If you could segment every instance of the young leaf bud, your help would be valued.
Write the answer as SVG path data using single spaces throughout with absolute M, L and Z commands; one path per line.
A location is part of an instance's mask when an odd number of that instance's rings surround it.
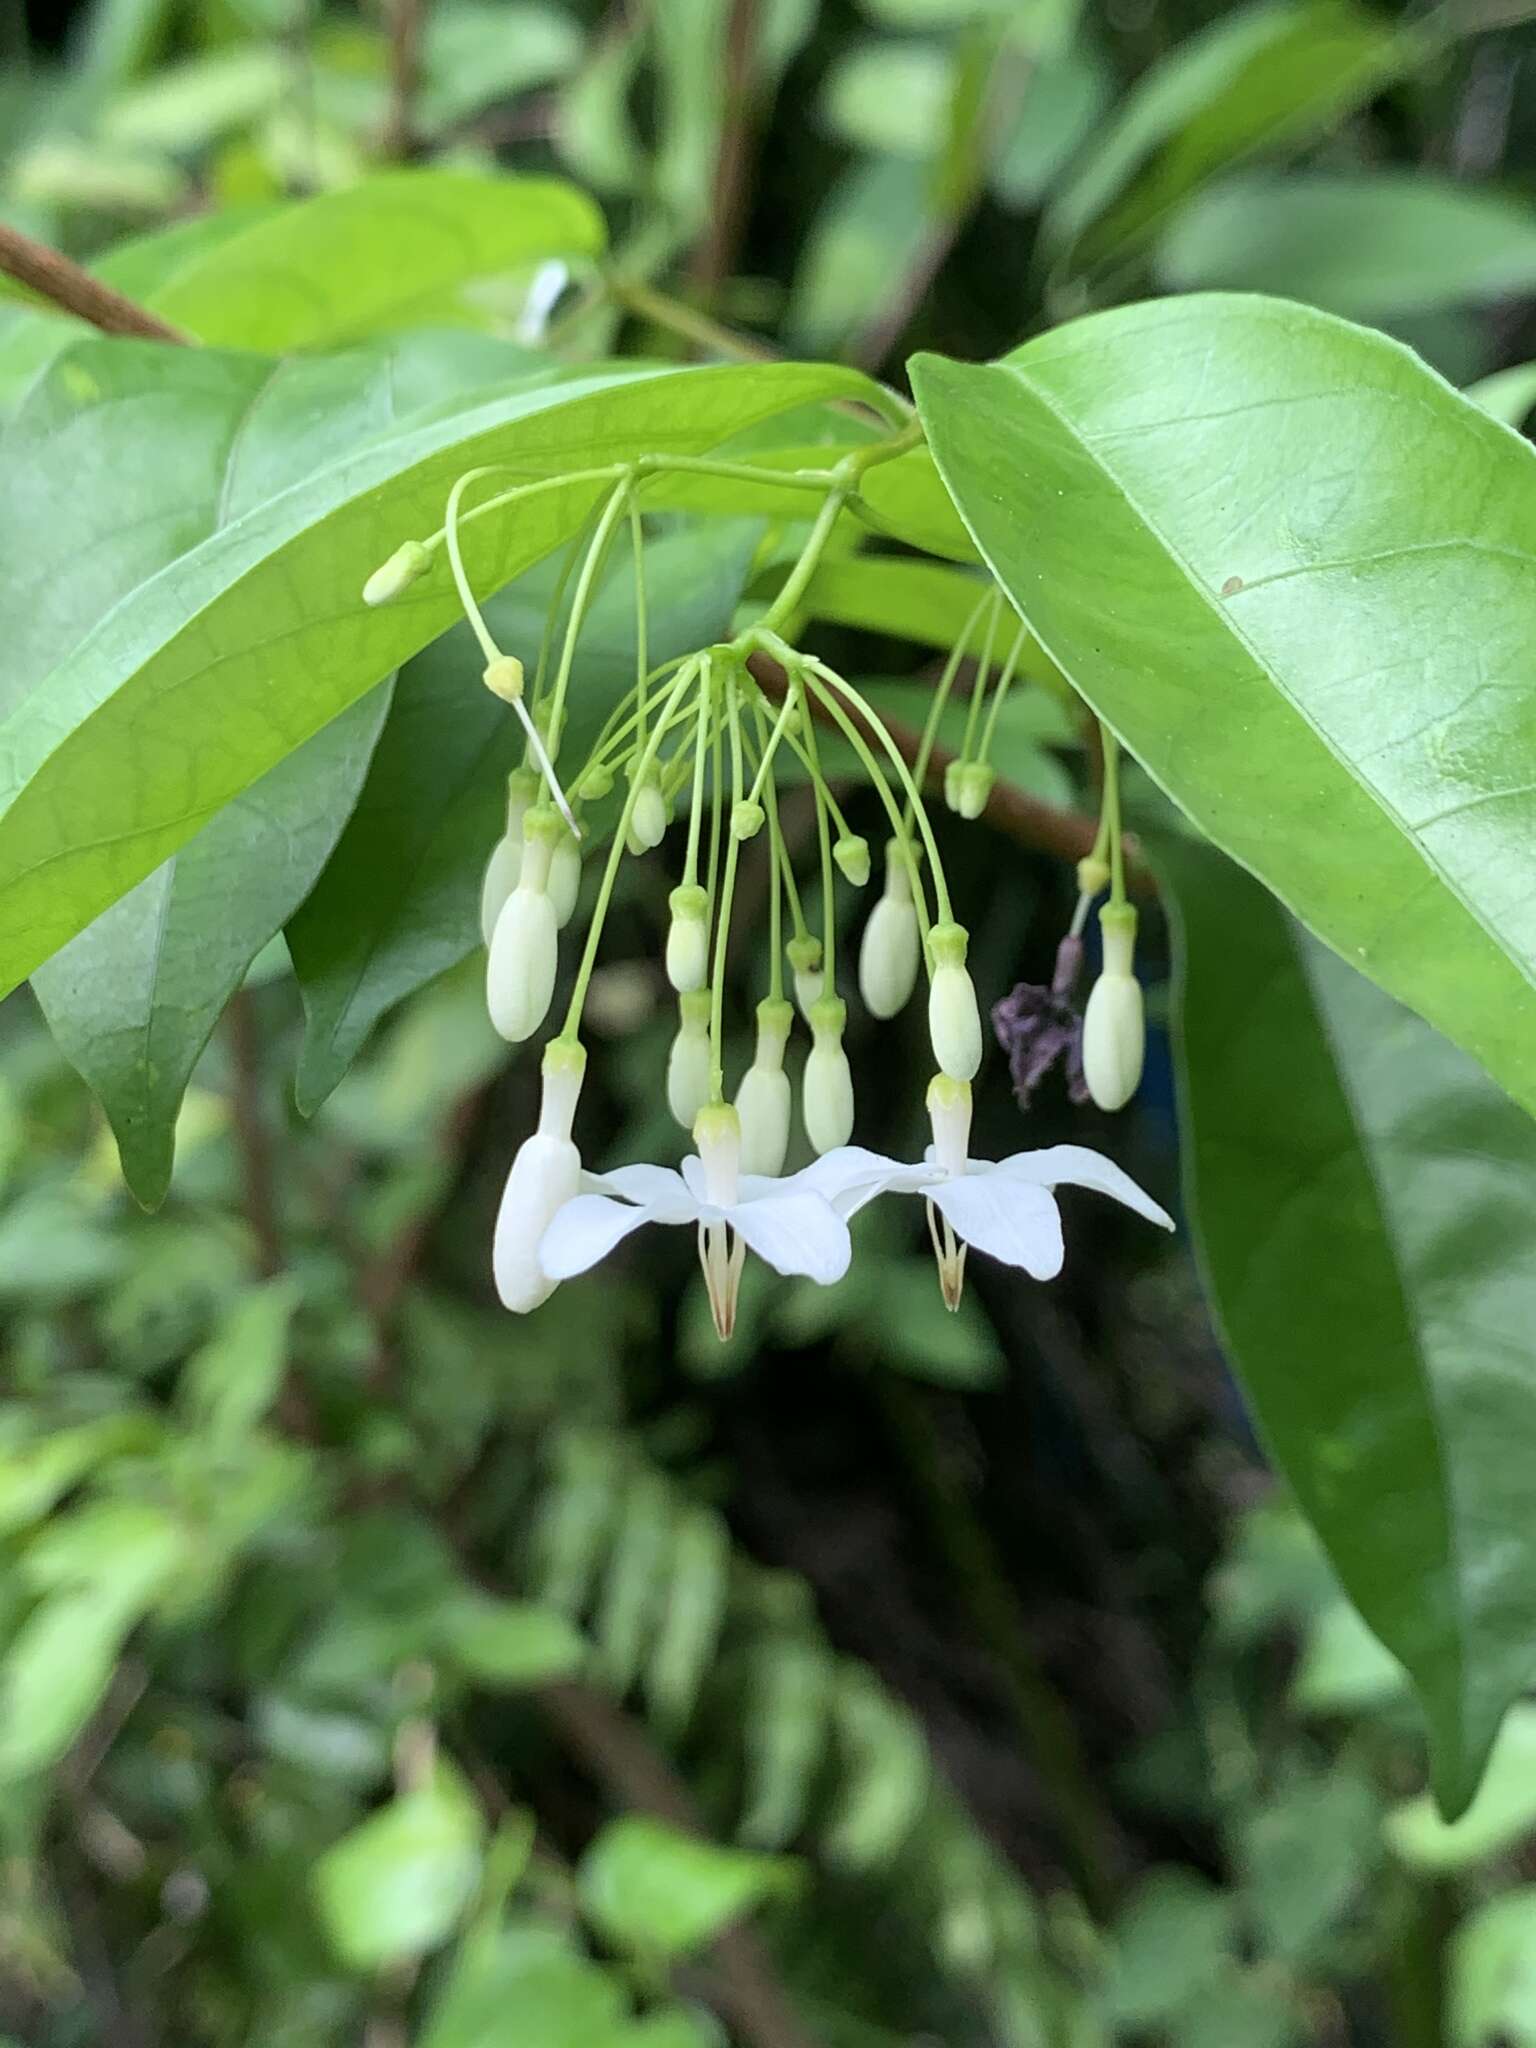
M 1133 1097 L 1141 1077 L 1145 1051 L 1144 1003 L 1141 987 L 1134 973 L 1135 910 L 1129 904 L 1109 904 L 1100 914 L 1105 964 L 1089 995 L 1084 1016 L 1083 1039 L 1083 1070 L 1091 1098 L 1102 1109 L 1115 1112 Z
M 370 606 L 379 606 L 393 601 L 430 568 L 432 559 L 430 552 L 420 541 L 411 540 L 402 544 L 389 559 L 372 573 L 365 583 L 362 594 L 363 602 Z
M 930 1036 L 938 1068 L 955 1079 L 969 1081 L 979 1069 L 983 1044 L 979 1010 L 974 986 L 964 963 L 968 941 L 964 928 L 954 923 L 933 926 L 928 939 L 933 967 L 928 1010 Z
M 859 955 L 859 987 L 865 1007 L 872 1016 L 884 1020 L 896 1016 L 912 996 L 921 962 L 921 937 L 911 891 L 910 872 L 900 842 L 892 838 L 886 845 L 884 890 L 864 928 Z
M 793 1006 L 786 1001 L 769 998 L 758 1004 L 756 1049 L 753 1063 L 743 1078 L 735 1100 L 741 1128 L 741 1170 L 745 1173 L 773 1176 L 781 1174 L 788 1146 L 793 1092 L 781 1066 L 793 1019 Z
M 680 994 L 703 989 L 708 978 L 708 899 L 706 891 L 698 884 L 682 884 L 670 893 L 671 920 L 666 944 L 665 961 L 668 980 Z
M 803 1081 L 802 1114 L 807 1137 L 819 1156 L 849 1143 L 854 1123 L 854 1102 L 851 1072 L 842 1041 L 847 1006 L 835 997 L 824 997 L 812 1006 L 809 1020 L 813 1031 L 813 1047 L 807 1058 Z
M 679 995 L 679 1028 L 670 1050 L 667 1072 L 667 1099 L 670 1112 L 678 1124 L 691 1133 L 697 1116 L 710 1099 L 712 1058 L 709 1036 L 710 1000 L 708 990 L 698 990 Z
M 844 834 L 834 843 L 833 854 L 838 866 L 845 877 L 853 886 L 861 888 L 867 884 L 871 870 L 871 864 L 868 843 L 861 835 Z

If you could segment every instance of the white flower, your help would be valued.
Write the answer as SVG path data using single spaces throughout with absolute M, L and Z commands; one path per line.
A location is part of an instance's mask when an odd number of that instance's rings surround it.
M 852 1249 L 846 1224 L 823 1194 L 805 1185 L 805 1174 L 781 1179 L 740 1174 L 740 1126 L 735 1110 L 717 1103 L 702 1110 L 693 1130 L 699 1152 L 683 1161 L 681 1171 L 642 1163 L 584 1179 L 585 1191 L 568 1200 L 545 1229 L 538 1247 L 538 1263 L 551 1283 L 587 1271 L 635 1231 L 648 1224 L 697 1225 L 700 1255 L 716 1327 L 722 1338 L 731 1335 L 744 1250 L 749 1247 L 777 1271 L 829 1284 L 846 1273 Z
M 553 1291 L 555 1281 L 541 1267 L 538 1256 L 540 1240 L 548 1223 L 581 1188 L 581 1157 L 570 1135 L 585 1064 L 582 1048 L 556 1040 L 546 1050 L 543 1062 L 543 1089 L 538 1130 L 522 1143 L 511 1167 L 496 1221 L 493 1249 L 493 1271 L 498 1294 L 505 1307 L 522 1314 L 539 1306 Z
M 922 1164 L 908 1165 L 859 1148 L 844 1148 L 815 1162 L 799 1179 L 826 1198 L 846 1218 L 884 1191 L 920 1193 L 926 1200 L 946 1305 L 958 1308 L 967 1245 L 1046 1281 L 1059 1273 L 1065 1257 L 1061 1221 L 1054 1191 L 1060 1184 L 1083 1186 L 1114 1198 L 1150 1221 L 1172 1230 L 1174 1221 L 1115 1164 L 1089 1148 L 1069 1144 L 1022 1152 L 997 1162 L 974 1160 L 968 1154 L 971 1108 L 970 1086 L 941 1073 L 930 1084 L 928 1101 L 935 1139 Z

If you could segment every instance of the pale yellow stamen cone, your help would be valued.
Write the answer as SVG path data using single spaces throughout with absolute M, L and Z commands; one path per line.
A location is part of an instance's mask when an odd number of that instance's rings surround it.
M 1084 1015 L 1083 1040 L 1083 1069 L 1090 1096 L 1101 1109 L 1115 1112 L 1130 1101 L 1139 1085 L 1145 1056 L 1145 1024 L 1143 992 L 1134 972 L 1136 912 L 1129 904 L 1107 905 L 1100 915 L 1105 965 L 1089 996 Z
M 935 1058 L 941 1071 L 957 1080 L 970 1081 L 980 1067 L 983 1045 L 980 1015 L 974 986 L 964 963 L 968 941 L 964 928 L 954 923 L 933 926 L 928 939 L 934 969 L 929 992 L 929 1030 Z
M 740 1190 L 741 1156 L 741 1127 L 737 1111 L 729 1105 L 714 1102 L 701 1108 L 694 1122 L 692 1133 L 704 1174 L 705 1200 L 724 1209 L 736 1204 Z M 724 1222 L 699 1223 L 699 1252 L 714 1324 L 722 1342 L 733 1334 L 745 1246 L 738 1240 L 732 1245 L 730 1229 Z
M 806 1062 L 803 1083 L 802 1114 L 807 1138 L 819 1156 L 848 1144 L 854 1125 L 854 1101 L 851 1071 L 842 1042 L 847 1006 L 837 997 L 824 997 L 812 1005 L 810 1016 L 814 1044 Z
M 865 1007 L 872 1016 L 886 1021 L 902 1011 L 914 990 L 921 962 L 921 939 L 907 859 L 898 840 L 887 842 L 884 890 L 864 928 L 859 955 L 859 988 Z
M 707 989 L 683 993 L 678 998 L 679 1028 L 670 1050 L 667 1072 L 667 1099 L 671 1114 L 680 1126 L 690 1132 L 711 1094 L 712 1055 L 709 1037 L 710 997 Z
M 666 973 L 671 986 L 680 994 L 702 989 L 708 978 L 708 896 L 703 887 L 695 883 L 683 883 L 672 891 L 669 900 L 671 915 L 665 954 Z
M 792 1090 L 782 1065 L 794 1013 L 788 1001 L 768 999 L 758 1005 L 756 1055 L 738 1090 L 735 1105 L 740 1122 L 742 1172 L 777 1177 L 782 1171 L 788 1147 L 792 1106 Z
M 940 1073 L 931 1080 L 926 1098 L 933 1132 L 933 1161 L 949 1177 L 963 1175 L 967 1169 L 973 1097 L 968 1083 Z M 966 1251 L 965 1243 L 958 1241 L 947 1218 L 942 1218 L 931 1201 L 925 1204 L 930 1237 L 934 1247 L 943 1301 L 951 1313 L 958 1310 L 962 1299 Z

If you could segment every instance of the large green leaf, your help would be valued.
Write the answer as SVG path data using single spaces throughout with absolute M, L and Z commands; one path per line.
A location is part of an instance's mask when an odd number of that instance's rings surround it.
M 1536 1533 L 1529 1514 L 1529 1446 L 1536 1423 L 1529 1343 L 1536 1324 L 1536 1130 L 1464 1055 L 1305 935 L 1258 885 L 1211 850 L 1177 843 L 1159 852 L 1181 925 L 1180 1068 L 1188 1195 L 1211 1301 L 1259 1426 L 1363 1617 L 1410 1671 L 1430 1721 L 1437 1791 L 1448 1810 L 1466 1805 L 1504 1709 L 1536 1672 Z
M 0 616 L 10 653 L 0 707 L 24 699 L 97 618 L 172 560 L 294 481 L 457 386 L 521 360 L 520 352 L 482 336 L 425 333 L 325 357 L 286 360 L 98 340 L 74 345 L 60 357 L 20 411 L 5 441 L 14 485 L 0 512 L 0 548 L 14 572 Z M 221 811 L 190 844 L 101 915 L 33 977 L 58 1042 L 101 1099 L 116 1133 L 126 1178 L 143 1203 L 158 1204 L 170 1180 L 176 1115 L 189 1077 L 221 1010 L 254 958 L 311 888 L 352 808 L 387 706 L 388 692 L 377 692 L 348 710 Z
M 150 297 L 155 311 L 206 342 L 261 349 L 329 346 L 421 322 L 484 324 L 474 304 L 473 287 L 548 257 L 594 257 L 605 240 L 598 210 L 574 187 L 556 180 L 486 176 L 436 170 L 391 171 L 271 214 L 187 262 Z
M 759 420 L 817 399 L 879 395 L 857 373 L 816 366 L 765 364 L 691 369 L 602 370 L 571 382 L 523 387 L 375 443 L 260 506 L 139 587 L 102 621 L 0 728 L 0 987 L 11 986 L 187 840 L 207 819 L 455 620 L 459 608 L 442 563 L 395 604 L 369 610 L 361 601 L 362 583 L 404 538 L 433 531 L 455 477 L 479 463 L 510 460 L 529 481 L 651 453 L 701 452 Z M 562 484 L 466 531 L 466 565 L 481 591 L 504 584 L 571 534 L 594 504 L 600 484 Z M 120 459 L 144 460 L 145 444 L 126 434 Z
M 507 774 L 522 757 L 521 729 L 502 704 L 481 686 L 475 646 L 466 628 L 450 633 L 407 663 L 357 808 L 318 885 L 290 927 L 288 941 L 305 1000 L 307 1029 L 296 1082 L 299 1105 L 307 1114 L 331 1093 L 382 1013 L 479 945 L 479 885 L 490 850 L 504 828 Z M 655 662 L 706 644 L 726 630 L 749 565 L 757 527 L 730 522 L 665 536 L 646 551 L 649 652 Z M 635 671 L 634 608 L 627 554 L 620 550 L 621 572 L 601 591 L 584 624 L 564 756 L 576 760 Z M 531 653 L 539 643 L 556 573 L 552 562 L 531 572 L 492 602 L 487 613 L 503 645 Z
M 912 371 L 936 459 L 979 545 L 1047 651 L 1177 803 L 1338 951 L 1472 1052 L 1519 1101 L 1536 1108 L 1536 911 L 1527 852 L 1536 826 L 1536 710 L 1524 674 L 1536 624 L 1536 457 L 1525 443 L 1452 390 L 1397 344 L 1319 313 L 1273 301 L 1215 296 L 1145 304 L 1069 325 L 988 368 L 919 357 Z
M 1527 205 L 1419 171 L 1236 177 L 1199 194 L 1177 217 L 1159 243 L 1156 266 L 1164 282 L 1173 288 L 1256 289 L 1293 297 L 1354 318 L 1376 320 L 1529 291 L 1536 285 L 1536 219 Z
M 1330 128 L 1347 109 L 1367 98 L 1419 48 L 1415 41 L 1352 0 L 1262 0 L 1222 15 L 1160 59 L 1128 94 L 1092 149 L 1083 154 L 1073 175 L 1059 187 L 1042 228 L 1044 244 L 1060 264 L 1070 253 L 1077 268 L 1090 267 L 1143 238 L 1177 204 L 1215 173 L 1262 149 L 1296 145 Z

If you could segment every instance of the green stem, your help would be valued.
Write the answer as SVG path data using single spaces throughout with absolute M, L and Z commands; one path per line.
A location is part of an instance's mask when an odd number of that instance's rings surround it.
M 822 991 L 824 995 L 836 995 L 836 934 L 835 867 L 831 847 L 828 796 L 817 753 L 813 719 L 802 675 L 797 672 L 791 676 L 790 685 L 800 699 L 807 742 L 807 759 L 815 798 L 822 881 L 823 913 L 823 934 Z
M 1016 674 L 1028 636 L 1028 629 L 1021 626 L 992 695 L 977 757 L 981 762 L 986 762 L 989 757 L 1000 712 Z
M 637 739 L 643 742 L 645 732 L 648 648 L 648 620 L 644 562 L 642 522 L 636 494 L 632 491 L 627 498 L 634 578 L 636 638 L 635 729 Z
M 609 541 L 632 490 L 631 480 L 626 473 L 611 493 L 592 538 L 577 582 L 546 723 L 547 743 L 552 757 L 558 756 L 566 696 L 578 641 Z
M 729 833 L 721 895 L 715 923 L 715 948 L 711 994 L 711 1100 L 723 1102 L 723 1008 L 729 931 L 741 844 L 734 830 Z M 734 672 L 726 677 L 726 713 L 730 745 L 732 801 L 740 802 L 743 795 L 743 760 L 738 677 Z
M 1119 744 L 1114 734 L 1106 727 L 1101 726 L 1104 768 L 1101 834 L 1107 832 L 1110 869 L 1110 904 L 1119 906 L 1126 901 L 1119 767 Z
M 988 605 L 993 602 L 994 592 L 990 589 L 984 591 L 969 616 L 946 662 L 930 703 L 913 769 L 913 779 L 918 791 L 926 785 L 931 755 L 940 723 L 962 661 L 968 651 L 972 636 Z
M 973 750 L 982 704 L 986 694 L 987 682 L 991 666 L 995 638 L 1001 610 L 1001 594 L 995 591 L 982 652 L 973 682 L 960 754 L 961 760 L 968 761 L 974 758 Z
M 913 903 L 921 934 L 926 942 L 930 921 L 918 850 L 913 844 L 910 825 L 895 797 L 888 778 L 873 753 L 841 706 L 823 689 L 817 689 L 815 694 L 859 758 L 884 806 L 908 868 Z
M 697 885 L 698 861 L 704 806 L 709 724 L 713 706 L 714 682 L 713 665 L 706 655 L 703 659 L 703 680 L 700 691 L 692 768 L 692 787 L 688 833 L 683 878 L 685 885 Z
M 787 579 L 755 630 L 770 632 L 776 631 L 791 617 L 810 583 L 835 524 L 847 501 L 852 485 L 839 485 L 830 491 L 820 510 L 799 556 Z

